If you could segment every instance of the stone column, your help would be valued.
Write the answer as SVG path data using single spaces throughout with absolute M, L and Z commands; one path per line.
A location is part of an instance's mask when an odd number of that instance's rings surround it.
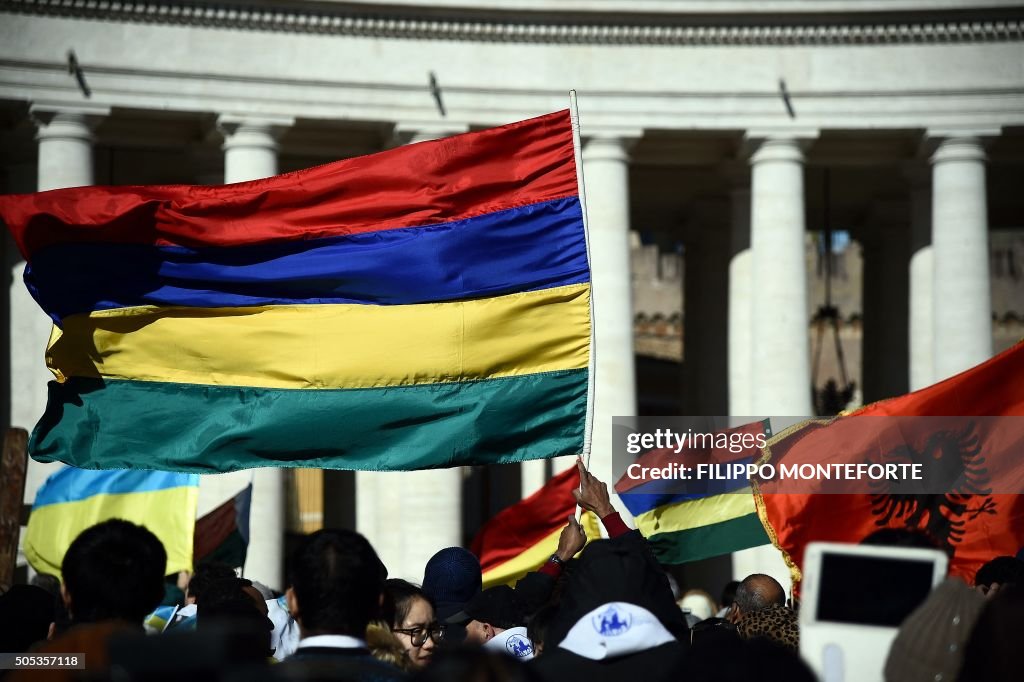
M 244 576 L 257 580 L 277 589 L 284 589 L 285 475 L 284 470 L 273 466 L 246 471 L 202 476 L 199 499 L 199 515 L 204 514 L 238 493 L 252 480 L 253 494 L 250 516 L 251 535 L 244 572 Z M 277 173 L 278 138 L 294 120 L 285 118 L 245 117 L 230 115 L 220 115 L 216 126 L 224 137 L 225 169 L 224 183 L 236 183 L 268 177 Z
M 462 504 L 463 468 L 454 468 L 406 472 L 356 472 L 356 529 L 369 539 L 389 571 L 389 576 L 404 578 L 417 583 L 422 582 L 424 566 L 433 554 L 445 547 L 462 545 Z M 467 127 L 450 124 L 420 123 L 396 124 L 394 139 L 396 145 L 424 142 L 466 132 Z
M 47 399 L 47 384 L 54 378 L 45 365 L 44 356 L 53 322 L 38 306 L 26 288 L 23 279 L 25 264 L 19 254 L 11 267 L 11 279 L 9 291 L 10 339 L 10 390 L 11 424 L 31 431 L 44 411 Z M 109 113 L 109 108 L 74 104 L 68 105 L 35 103 L 30 106 L 30 115 L 37 127 L 38 154 L 36 191 L 90 185 L 94 183 L 93 149 L 95 128 Z M 63 465 L 57 464 L 43 464 L 30 459 L 26 477 L 25 502 L 31 502 L 44 479 Z
M 109 113 L 109 108 L 74 105 L 70 106 L 35 104 L 30 107 L 30 113 L 38 128 L 37 138 L 39 146 L 37 191 L 43 191 L 60 188 L 91 185 L 94 181 L 93 155 L 94 129 Z
M 940 381 L 986 360 L 993 354 L 992 334 L 985 166 L 986 157 L 980 137 L 966 135 L 942 137 L 932 157 L 932 208 L 934 367 L 934 381 Z
M 521 497 L 524 499 L 540 489 L 548 481 L 546 462 L 545 460 L 533 460 L 520 463 L 520 470 Z
M 422 582 L 425 565 L 432 555 L 442 548 L 462 545 L 462 493 L 464 472 L 462 467 L 405 472 L 357 472 L 357 501 L 366 497 L 363 486 L 365 479 L 371 477 L 376 479 L 370 489 L 373 496 L 363 502 L 357 502 L 357 527 L 371 542 L 388 569 L 390 577 L 399 577 L 418 583 Z
M 224 114 L 217 118 L 217 127 L 224 138 L 224 182 L 227 184 L 269 177 L 278 174 L 278 161 L 277 154 L 279 137 L 288 128 L 294 125 L 294 119 L 282 117 L 253 117 Z
M 600 134 L 587 140 L 583 146 L 583 177 L 586 187 L 588 227 L 590 238 L 591 276 L 593 284 L 596 375 L 593 442 L 590 457 L 590 469 L 603 481 L 612 482 L 612 417 L 636 415 L 636 369 L 633 351 L 633 312 L 629 254 L 629 150 L 640 135 L 639 131 L 629 134 Z
M 909 370 L 910 390 L 917 390 L 933 383 L 933 254 L 931 242 L 931 188 L 926 178 L 912 178 L 911 195 L 911 237 L 909 276 L 909 324 L 908 329 L 909 351 Z
M 768 137 L 759 140 L 751 159 L 751 220 L 752 280 L 755 290 L 752 302 L 752 410 L 756 415 L 796 416 L 812 414 L 809 351 L 808 289 L 805 255 L 804 158 L 801 140 L 795 137 Z
M 752 401 L 752 323 L 751 319 L 754 291 L 751 272 L 753 255 L 750 246 L 750 206 L 751 198 L 749 186 L 732 189 L 731 196 L 731 224 L 728 296 L 728 368 L 729 416 L 749 416 L 753 414 Z

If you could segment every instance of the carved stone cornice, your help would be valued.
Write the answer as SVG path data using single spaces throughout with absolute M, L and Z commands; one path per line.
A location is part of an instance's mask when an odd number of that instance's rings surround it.
M 677 25 L 648 18 L 629 24 L 594 24 L 584 18 L 579 22 L 528 20 L 528 13 L 514 19 L 416 16 L 411 9 L 408 15 L 377 15 L 348 8 L 298 7 L 282 1 L 248 5 L 242 3 L 224 4 L 172 1 L 160 2 L 141 0 L 0 0 L 0 12 L 146 23 L 251 30 L 403 39 L 554 44 L 682 45 L 851 45 L 959 43 L 1024 41 L 1024 18 L 989 20 L 933 19 L 909 20 L 904 18 L 860 23 L 801 23 L 795 18 L 791 24 L 727 24 L 708 21 L 697 25 Z

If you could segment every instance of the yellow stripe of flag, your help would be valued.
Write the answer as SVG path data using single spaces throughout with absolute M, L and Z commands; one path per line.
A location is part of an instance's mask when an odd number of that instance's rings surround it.
M 463 381 L 588 367 L 588 335 L 579 332 L 589 326 L 589 283 L 484 299 L 428 304 L 389 306 L 355 305 L 299 305 L 232 308 L 139 307 L 109 310 L 66 318 L 64 332 L 51 341 L 46 361 L 56 375 L 183 383 L 276 388 L 365 388 Z
M 188 485 L 152 491 L 94 495 L 84 499 L 47 505 L 33 509 L 22 545 L 27 559 L 37 572 L 53 575 L 59 578 L 62 559 L 72 541 L 84 530 L 104 520 L 120 518 L 146 527 L 158 537 L 168 554 L 166 574 L 191 570 L 195 514 L 198 496 L 198 486 Z
M 483 589 L 497 585 L 504 584 L 514 585 L 517 581 L 528 573 L 536 570 L 549 560 L 552 554 L 557 550 L 560 530 L 554 532 L 513 558 L 483 573 Z M 583 512 L 580 522 L 587 536 L 587 543 L 601 538 L 600 522 L 592 512 Z
M 687 530 L 719 523 L 757 512 L 751 489 L 747 489 L 740 491 L 671 504 L 651 510 L 635 517 L 637 527 L 645 537 L 660 533 Z

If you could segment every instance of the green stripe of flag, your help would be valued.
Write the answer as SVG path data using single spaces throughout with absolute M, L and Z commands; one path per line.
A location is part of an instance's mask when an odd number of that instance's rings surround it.
M 667 564 L 676 564 L 699 560 L 769 543 L 769 539 L 758 516 L 754 513 L 742 516 L 726 521 L 686 530 L 655 534 L 647 538 L 658 561 Z
M 39 461 L 63 461 L 82 468 L 144 468 L 205 473 L 268 466 L 380 470 L 401 470 L 522 461 L 528 459 L 578 454 L 582 447 L 587 396 L 588 369 L 577 369 L 475 381 L 364 389 L 275 389 L 77 378 L 61 383 L 51 382 L 48 406 L 30 441 L 30 453 Z

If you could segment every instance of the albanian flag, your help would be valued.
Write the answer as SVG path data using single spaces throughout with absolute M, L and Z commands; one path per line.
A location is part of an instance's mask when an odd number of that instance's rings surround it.
M 774 478 L 754 483 L 758 512 L 773 543 L 782 551 L 795 581 L 799 581 L 804 550 L 809 541 L 858 542 L 881 527 L 922 531 L 951 556 L 950 573 L 971 582 L 979 566 L 997 555 L 1015 555 L 1024 545 L 1024 496 L 1016 494 L 1024 490 L 1024 341 L 984 363 L 937 384 L 900 397 L 871 404 L 845 417 L 806 421 L 770 439 L 761 461 L 781 470 L 786 466 L 844 466 L 853 463 L 916 465 L 923 479 L 886 481 L 793 483 Z M 857 494 L 833 494 L 849 489 Z

